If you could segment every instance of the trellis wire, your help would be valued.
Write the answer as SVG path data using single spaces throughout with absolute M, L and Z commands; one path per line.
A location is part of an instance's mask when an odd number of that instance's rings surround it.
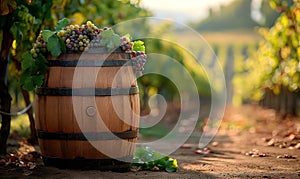
M 21 115 L 25 113 L 32 107 L 32 103 L 30 103 L 30 104 L 20 111 L 19 111 L 15 113 L 8 113 L 0 110 L 0 114 L 4 115 L 13 116 L 17 116 Z

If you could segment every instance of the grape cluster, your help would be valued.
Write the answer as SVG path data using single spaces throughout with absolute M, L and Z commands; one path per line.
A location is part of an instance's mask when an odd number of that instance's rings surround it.
M 33 46 L 34 47 L 30 50 L 30 54 L 31 53 L 33 58 L 37 58 L 39 53 L 46 53 L 47 51 L 47 43 L 42 39 L 42 35 L 40 33 L 39 35 L 36 40 L 36 41 Z
M 61 38 L 65 43 L 67 50 L 67 51 L 75 53 L 84 51 L 86 47 L 99 47 L 100 35 L 101 37 L 100 33 L 104 30 L 98 28 L 90 21 L 86 22 L 88 23 L 81 25 L 83 26 L 75 25 L 71 25 L 67 26 L 62 30 L 57 33 L 57 36 Z
M 147 56 L 144 52 L 140 51 L 132 51 L 131 53 L 133 60 L 132 59 L 133 67 L 133 68 L 137 76 L 141 76 L 142 74 L 143 69 L 144 71 L 144 67 L 147 57 Z
M 107 30 L 111 30 L 111 28 L 105 27 L 101 30 L 90 21 L 87 21 L 87 23 L 80 26 L 78 25 L 68 25 L 63 29 L 55 33 L 64 43 L 66 47 L 67 53 L 80 53 L 88 49 L 99 48 L 101 45 L 101 40 L 105 41 L 107 37 L 103 33 L 103 38 L 101 33 Z M 120 48 L 126 53 L 131 54 L 132 58 L 133 67 L 135 72 L 137 76 L 141 76 L 144 69 L 143 68 L 147 58 L 146 54 L 142 51 L 133 51 L 134 42 L 132 42 L 128 36 L 124 36 L 120 38 Z M 42 34 L 39 35 L 30 52 L 34 58 L 37 58 L 39 53 L 47 54 L 47 43 L 43 39 Z M 138 42 L 136 45 L 139 46 Z
M 125 36 L 124 36 L 120 38 L 120 46 L 123 51 L 125 51 L 125 53 L 130 53 L 132 52 L 134 43 L 130 41 L 129 37 Z

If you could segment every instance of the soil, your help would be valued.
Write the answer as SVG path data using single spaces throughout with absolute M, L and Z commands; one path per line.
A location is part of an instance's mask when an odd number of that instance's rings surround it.
M 300 178 L 300 118 L 290 117 L 283 119 L 271 109 L 263 109 L 254 105 L 248 105 L 236 108 L 228 107 L 221 126 L 217 135 L 207 148 L 197 149 L 197 145 L 198 139 L 193 137 L 183 146 L 176 151 L 170 157 L 177 159 L 179 167 L 177 172 L 169 173 L 162 171 L 132 171 L 124 173 L 110 172 L 112 171 L 103 172 L 94 170 L 90 171 L 70 170 L 63 170 L 51 167 L 44 166 L 40 158 L 37 146 L 31 146 L 22 141 L 10 140 L 9 145 L 10 155 L 0 158 L 0 178 L 103 178 Z

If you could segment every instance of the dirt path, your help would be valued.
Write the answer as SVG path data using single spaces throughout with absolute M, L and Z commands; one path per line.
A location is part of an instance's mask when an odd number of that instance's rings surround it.
M 235 135 L 228 137 L 219 136 L 214 140 L 220 142 L 219 146 L 210 148 L 212 152 L 208 154 L 200 156 L 196 156 L 189 151 L 180 149 L 174 154 L 178 155 L 179 163 L 181 163 L 181 168 L 187 171 L 197 171 L 200 173 L 207 174 L 217 178 L 262 178 L 300 178 L 300 171 L 299 150 L 281 149 L 268 146 L 260 146 L 256 145 L 256 141 L 257 135 L 253 136 L 245 135 Z M 278 158 L 282 156 L 284 158 Z
M 276 120 L 272 111 L 259 109 L 258 113 L 257 108 L 249 107 L 244 107 L 242 115 L 238 110 L 229 109 L 225 117 L 222 127 L 212 143 L 209 145 L 207 150 L 198 151 L 198 154 L 194 153 L 198 142 L 196 137 L 189 140 L 187 148 L 181 148 L 174 152 L 171 157 L 176 158 L 179 165 L 178 171 L 174 173 L 148 171 L 144 171 L 121 173 L 110 172 L 92 171 L 60 170 L 55 168 L 44 166 L 39 158 L 34 169 L 25 169 L 21 167 L 15 167 L 0 165 L 0 178 L 101 178 L 300 178 L 300 149 L 297 148 L 300 142 L 300 119 L 294 119 L 279 123 Z M 253 111 L 256 111 L 253 117 Z

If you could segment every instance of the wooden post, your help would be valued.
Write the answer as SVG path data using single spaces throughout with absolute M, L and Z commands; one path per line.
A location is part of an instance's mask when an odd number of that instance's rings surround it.
M 5 36 L 0 43 L 1 43 L 1 47 L 0 72 L 0 110 L 7 113 L 10 113 L 11 105 L 11 99 L 12 99 L 9 93 L 8 88 L 7 80 L 8 70 L 7 66 L 8 64 L 8 55 L 12 44 L 13 38 L 9 31 L 10 26 L 6 25 L 4 25 L 4 29 L 2 29 L 3 34 L 3 38 Z M 5 154 L 6 152 L 6 145 L 10 130 L 11 116 L 5 115 L 2 114 L 2 123 L 0 131 L 0 154 Z

